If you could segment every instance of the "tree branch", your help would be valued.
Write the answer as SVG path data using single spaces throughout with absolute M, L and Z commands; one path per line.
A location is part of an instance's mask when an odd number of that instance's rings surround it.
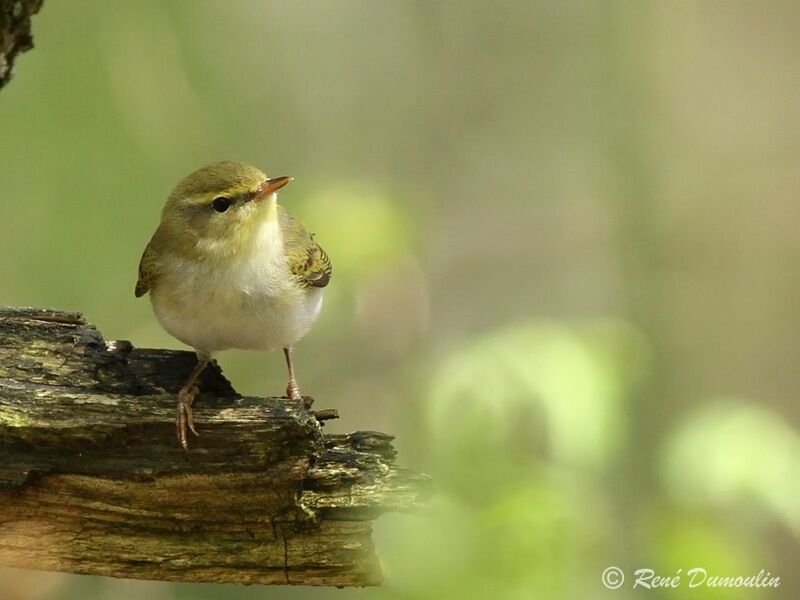
M 14 64 L 17 55 L 32 48 L 33 42 L 31 31 L 31 17 L 40 10 L 43 0 L 0 0 L 0 89 L 4 87 L 12 77 Z
M 215 364 L 204 373 L 194 415 L 200 432 L 187 455 L 175 440 L 175 394 L 196 360 L 191 352 L 137 349 L 127 342 L 107 342 L 79 314 L 35 309 L 0 309 L 0 564 L 28 568 L 160 580 L 349 586 L 380 584 L 381 573 L 371 540 L 371 520 L 387 510 L 415 510 L 431 494 L 428 477 L 396 466 L 390 435 L 371 432 L 324 436 L 317 418 L 302 402 L 238 396 Z M 319 418 L 332 418 L 331 411 L 323 411 Z

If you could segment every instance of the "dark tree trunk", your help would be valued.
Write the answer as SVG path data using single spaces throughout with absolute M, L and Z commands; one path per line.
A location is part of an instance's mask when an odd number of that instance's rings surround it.
M 43 0 L 0 0 L 0 90 L 4 87 L 12 77 L 15 60 L 19 54 L 33 48 L 33 40 L 31 32 L 31 17 L 40 10 Z

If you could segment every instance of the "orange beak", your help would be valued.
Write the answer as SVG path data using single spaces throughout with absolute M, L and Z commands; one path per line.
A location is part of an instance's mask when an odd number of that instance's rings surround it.
M 270 178 L 263 182 L 259 191 L 255 197 L 256 200 L 265 198 L 277 191 L 292 181 L 293 181 L 293 178 L 288 176 L 279 176 L 281 177 Z

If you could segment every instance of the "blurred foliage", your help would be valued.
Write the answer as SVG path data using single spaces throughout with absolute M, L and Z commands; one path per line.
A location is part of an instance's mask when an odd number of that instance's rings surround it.
M 368 185 L 354 185 L 350 182 L 337 185 L 328 185 L 317 193 L 310 196 L 305 209 L 309 221 L 325 225 L 325 243 L 341 264 L 336 276 L 345 277 L 345 285 L 357 285 L 359 279 L 387 270 L 394 270 L 411 249 L 412 226 L 409 218 L 398 201 L 391 198 L 377 187 L 370 189 Z
M 690 512 L 664 511 L 653 515 L 652 526 L 646 529 L 655 550 L 653 566 L 658 572 L 670 575 L 699 566 L 714 574 L 756 574 L 764 565 L 758 559 L 760 549 L 757 540 L 748 536 L 746 545 L 742 543 L 742 532 L 735 532 L 722 524 Z M 762 590 L 742 589 L 688 589 L 685 585 L 669 593 L 671 597 L 686 599 L 700 597 L 715 600 L 740 599 L 769 597 L 770 593 Z
M 800 506 L 796 501 L 800 496 L 800 434 L 782 418 L 771 411 L 739 401 L 722 400 L 703 407 L 690 417 L 668 442 L 664 463 L 664 477 L 668 487 L 678 500 L 693 507 L 704 506 L 719 510 L 729 509 L 740 503 L 751 504 L 778 520 L 796 535 L 800 537 Z
M 563 324 L 534 322 L 518 324 L 475 339 L 452 353 L 434 375 L 428 406 L 430 436 L 446 434 L 436 443 L 435 452 L 446 453 L 455 460 L 475 451 L 496 469 L 497 454 L 517 443 L 528 444 L 535 438 L 547 440 L 546 459 L 554 463 L 591 468 L 607 464 L 618 447 L 624 421 L 621 404 L 628 384 L 642 377 L 647 351 L 645 340 L 624 323 L 593 323 L 577 328 Z M 536 428 L 533 417 L 535 411 L 543 414 L 543 422 Z M 523 465 L 535 456 L 522 456 Z
M 1 600 L 127 599 L 145 595 L 156 600 L 290 598 L 528 599 L 533 598 L 794 598 L 800 515 L 799 381 L 794 358 L 800 354 L 800 259 L 798 149 L 800 7 L 791 3 L 630 2 L 376 3 L 365 0 L 282 2 L 195 0 L 120 2 L 47 0 L 33 24 L 37 48 L 19 59 L 16 78 L 0 95 L 0 187 L 5 209 L 0 226 L 0 303 L 80 309 L 110 338 L 127 338 L 141 346 L 180 347 L 156 324 L 147 302 L 132 298 L 137 264 L 171 184 L 196 166 L 219 159 L 247 160 L 273 175 L 295 176 L 280 200 L 309 226 L 332 257 L 335 272 L 320 322 L 297 350 L 298 375 L 305 390 L 344 416 L 331 430 L 378 429 L 396 433 L 401 463 L 433 474 L 440 490 L 427 516 L 387 515 L 376 526 L 377 544 L 389 572 L 386 586 L 372 590 L 273 589 L 171 584 L 0 571 Z M 704 588 L 657 591 L 603 589 L 599 575 L 609 565 L 653 568 L 667 576 L 699 565 L 721 575 L 752 575 L 762 568 L 785 578 L 780 589 L 750 594 Z M 226 372 L 244 393 L 278 393 L 284 380 L 281 356 L 234 352 L 219 356 Z

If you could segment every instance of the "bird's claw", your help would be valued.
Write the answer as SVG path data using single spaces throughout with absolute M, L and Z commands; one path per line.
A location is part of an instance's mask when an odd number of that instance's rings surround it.
M 178 393 L 177 399 L 176 431 L 178 440 L 185 451 L 188 451 L 188 438 L 187 429 L 191 431 L 195 436 L 200 436 L 194 425 L 193 416 L 191 405 L 199 390 L 195 385 L 188 390 L 182 390 Z

